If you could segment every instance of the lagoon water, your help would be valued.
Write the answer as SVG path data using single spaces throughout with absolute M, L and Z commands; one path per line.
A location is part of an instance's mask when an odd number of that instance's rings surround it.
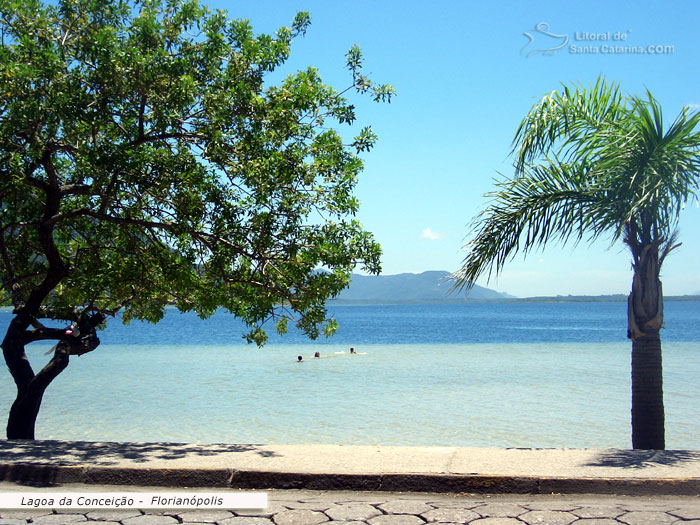
M 158 326 L 135 322 L 126 327 L 114 319 L 100 335 L 103 344 L 93 353 L 71 358 L 70 365 L 48 388 L 37 425 L 37 438 L 102 441 L 166 441 L 212 443 L 318 443 L 388 445 L 605 448 L 630 446 L 630 344 L 626 338 L 626 303 L 538 303 L 504 302 L 437 305 L 406 305 L 330 306 L 341 327 L 335 337 L 312 342 L 292 331 L 283 338 L 272 334 L 269 344 L 261 349 L 242 342 L 243 325 L 222 312 L 205 321 L 170 309 Z M 666 302 L 663 338 L 667 448 L 700 449 L 700 302 Z M 5 417 L 16 392 L 11 378 L 4 366 L 0 375 L 0 417 Z M 48 344 L 29 346 L 29 357 L 36 369 L 47 360 Z M 3 333 L 12 315 L 0 311 L 0 329 Z M 362 354 L 349 355 L 350 345 Z M 321 359 L 311 357 L 319 350 Z

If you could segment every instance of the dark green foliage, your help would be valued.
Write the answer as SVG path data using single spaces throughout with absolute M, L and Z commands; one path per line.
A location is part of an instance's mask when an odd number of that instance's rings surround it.
M 346 286 L 349 272 L 357 262 L 376 273 L 380 249 L 351 217 L 359 206 L 352 194 L 362 163 L 356 153 L 371 148 L 376 137 L 366 128 L 348 148 L 331 122 L 354 123 L 354 108 L 346 98 L 324 83 L 313 67 L 290 76 L 279 86 L 265 86 L 265 75 L 286 61 L 293 38 L 307 31 L 309 14 L 299 13 L 290 28 L 282 28 L 274 35 L 255 35 L 247 21 L 231 20 L 222 12 L 212 13 L 195 1 L 155 1 L 137 2 L 70 0 L 53 7 L 30 1 L 3 1 L 0 13 L 4 42 L 0 50 L 0 161 L 2 208 L 3 289 L 16 288 L 14 306 L 19 308 L 51 269 L 38 237 L 41 224 L 49 228 L 66 275 L 41 303 L 47 316 L 61 319 L 74 310 L 123 311 L 124 319 L 159 320 L 168 301 L 206 317 L 221 306 L 255 325 L 273 315 L 273 308 L 282 303 L 299 315 L 300 324 L 315 336 L 317 323 L 324 319 L 323 302 Z M 347 55 L 356 90 L 372 89 L 376 99 L 390 99 L 391 87 L 376 86 L 360 74 L 361 54 L 355 47 Z M 58 208 L 47 218 L 45 202 L 49 196 L 58 201 Z
M 65 0 L 50 6 L 34 0 L 0 0 L 0 272 L 4 302 L 13 305 L 18 318 L 8 337 L 49 338 L 39 318 L 74 321 L 87 314 L 121 315 L 126 323 L 131 319 L 159 320 L 167 303 L 206 317 L 222 307 L 246 321 L 252 329 L 248 339 L 261 344 L 267 339 L 260 325 L 272 319 L 283 332 L 289 317 L 312 338 L 333 331 L 335 324 L 326 320 L 325 302 L 345 287 L 356 264 L 373 273 L 379 272 L 380 248 L 354 218 L 359 204 L 353 193 L 363 163 L 357 153 L 371 149 L 376 138 L 368 127 L 346 142 L 334 125 L 355 123 L 355 108 L 347 98 L 348 92 L 369 92 L 376 101 L 390 101 L 393 88 L 375 84 L 361 74 L 361 53 L 355 46 L 346 56 L 352 83 L 341 92 L 323 83 L 314 67 L 290 75 L 278 85 L 267 85 L 266 76 L 287 60 L 293 39 L 305 33 L 311 21 L 307 13 L 298 13 L 291 26 L 279 29 L 275 35 L 256 35 L 246 20 L 231 20 L 224 11 L 211 12 L 194 0 L 149 0 L 132 3 L 119 0 Z

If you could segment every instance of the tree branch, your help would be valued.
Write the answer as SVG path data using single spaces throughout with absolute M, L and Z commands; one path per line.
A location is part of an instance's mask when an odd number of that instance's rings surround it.
M 62 341 L 67 340 L 71 336 L 66 335 L 66 328 L 47 328 L 42 325 L 38 328 L 25 331 L 23 342 L 25 345 L 33 342 L 45 340 L 57 340 Z
M 30 292 L 26 303 L 15 311 L 18 316 L 26 311 L 33 316 L 38 310 L 46 297 L 69 272 L 55 243 L 53 236 L 53 224 L 50 219 L 59 212 L 60 204 L 60 195 L 57 182 L 58 178 L 49 155 L 45 153 L 42 163 L 51 183 L 46 185 L 46 198 L 43 222 L 38 226 L 38 237 L 42 252 L 48 264 L 48 268 L 43 281 Z
M 70 195 L 94 195 L 96 196 L 100 194 L 98 192 L 97 194 L 91 185 L 79 184 L 67 184 L 69 185 L 64 185 L 59 188 L 60 194 L 61 196 Z
M 145 143 L 156 142 L 156 141 L 172 139 L 196 139 L 200 140 L 205 137 L 195 133 L 187 133 L 183 132 L 181 133 L 165 133 L 153 135 L 141 136 L 127 144 L 128 147 L 135 147 Z
M 34 377 L 31 382 L 29 388 L 42 394 L 53 380 L 68 366 L 70 353 L 68 344 L 64 342 L 59 342 L 51 359 Z
M 139 109 L 138 132 L 138 140 L 143 139 L 144 137 L 144 116 L 146 104 L 146 95 L 142 93 L 141 97 Z

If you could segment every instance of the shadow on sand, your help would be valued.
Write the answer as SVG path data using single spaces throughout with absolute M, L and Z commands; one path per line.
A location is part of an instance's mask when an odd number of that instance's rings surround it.
M 137 484 L 149 484 L 153 480 L 140 478 L 140 474 L 147 475 L 150 468 L 139 469 L 137 465 L 142 465 L 155 460 L 166 461 L 165 473 L 154 483 L 166 486 L 218 486 L 225 485 L 230 475 L 225 469 L 204 469 L 200 472 L 175 467 L 167 468 L 167 461 L 216 455 L 224 453 L 243 453 L 250 452 L 265 457 L 276 457 L 278 454 L 261 446 L 249 445 L 214 444 L 208 445 L 165 443 L 97 442 L 32 441 L 0 441 L 0 480 L 33 487 L 48 487 L 66 483 Z
M 610 467 L 634 469 L 640 469 L 649 467 L 682 465 L 683 463 L 696 462 L 700 461 L 700 452 L 685 450 L 611 450 L 602 452 L 596 459 L 585 464 L 586 466 L 601 467 Z
M 9 440 L 11 441 L 0 441 L 0 462 L 21 463 L 50 463 L 54 465 L 82 465 L 87 464 L 105 466 L 120 464 L 125 460 L 137 463 L 144 463 L 154 460 L 175 460 L 191 457 L 213 456 L 221 453 L 252 452 L 264 457 L 276 457 L 276 453 L 257 445 L 217 444 L 208 445 L 164 443 L 101 442 L 57 441 L 48 440 L 33 441 Z

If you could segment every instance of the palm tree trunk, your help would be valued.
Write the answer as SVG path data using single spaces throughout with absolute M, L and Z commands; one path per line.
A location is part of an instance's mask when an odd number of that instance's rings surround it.
M 661 343 L 658 331 L 654 334 L 647 334 L 632 341 L 632 443 L 634 449 L 654 449 L 661 450 L 665 448 L 662 366 Z
M 628 300 L 628 336 L 632 341 L 631 373 L 632 395 L 631 421 L 632 425 L 632 444 L 634 449 L 650 449 L 661 450 L 665 448 L 665 420 L 663 398 L 662 358 L 661 349 L 660 330 L 663 325 L 663 298 L 661 281 L 659 280 L 660 266 L 657 246 L 652 244 L 636 252 L 632 290 Z

